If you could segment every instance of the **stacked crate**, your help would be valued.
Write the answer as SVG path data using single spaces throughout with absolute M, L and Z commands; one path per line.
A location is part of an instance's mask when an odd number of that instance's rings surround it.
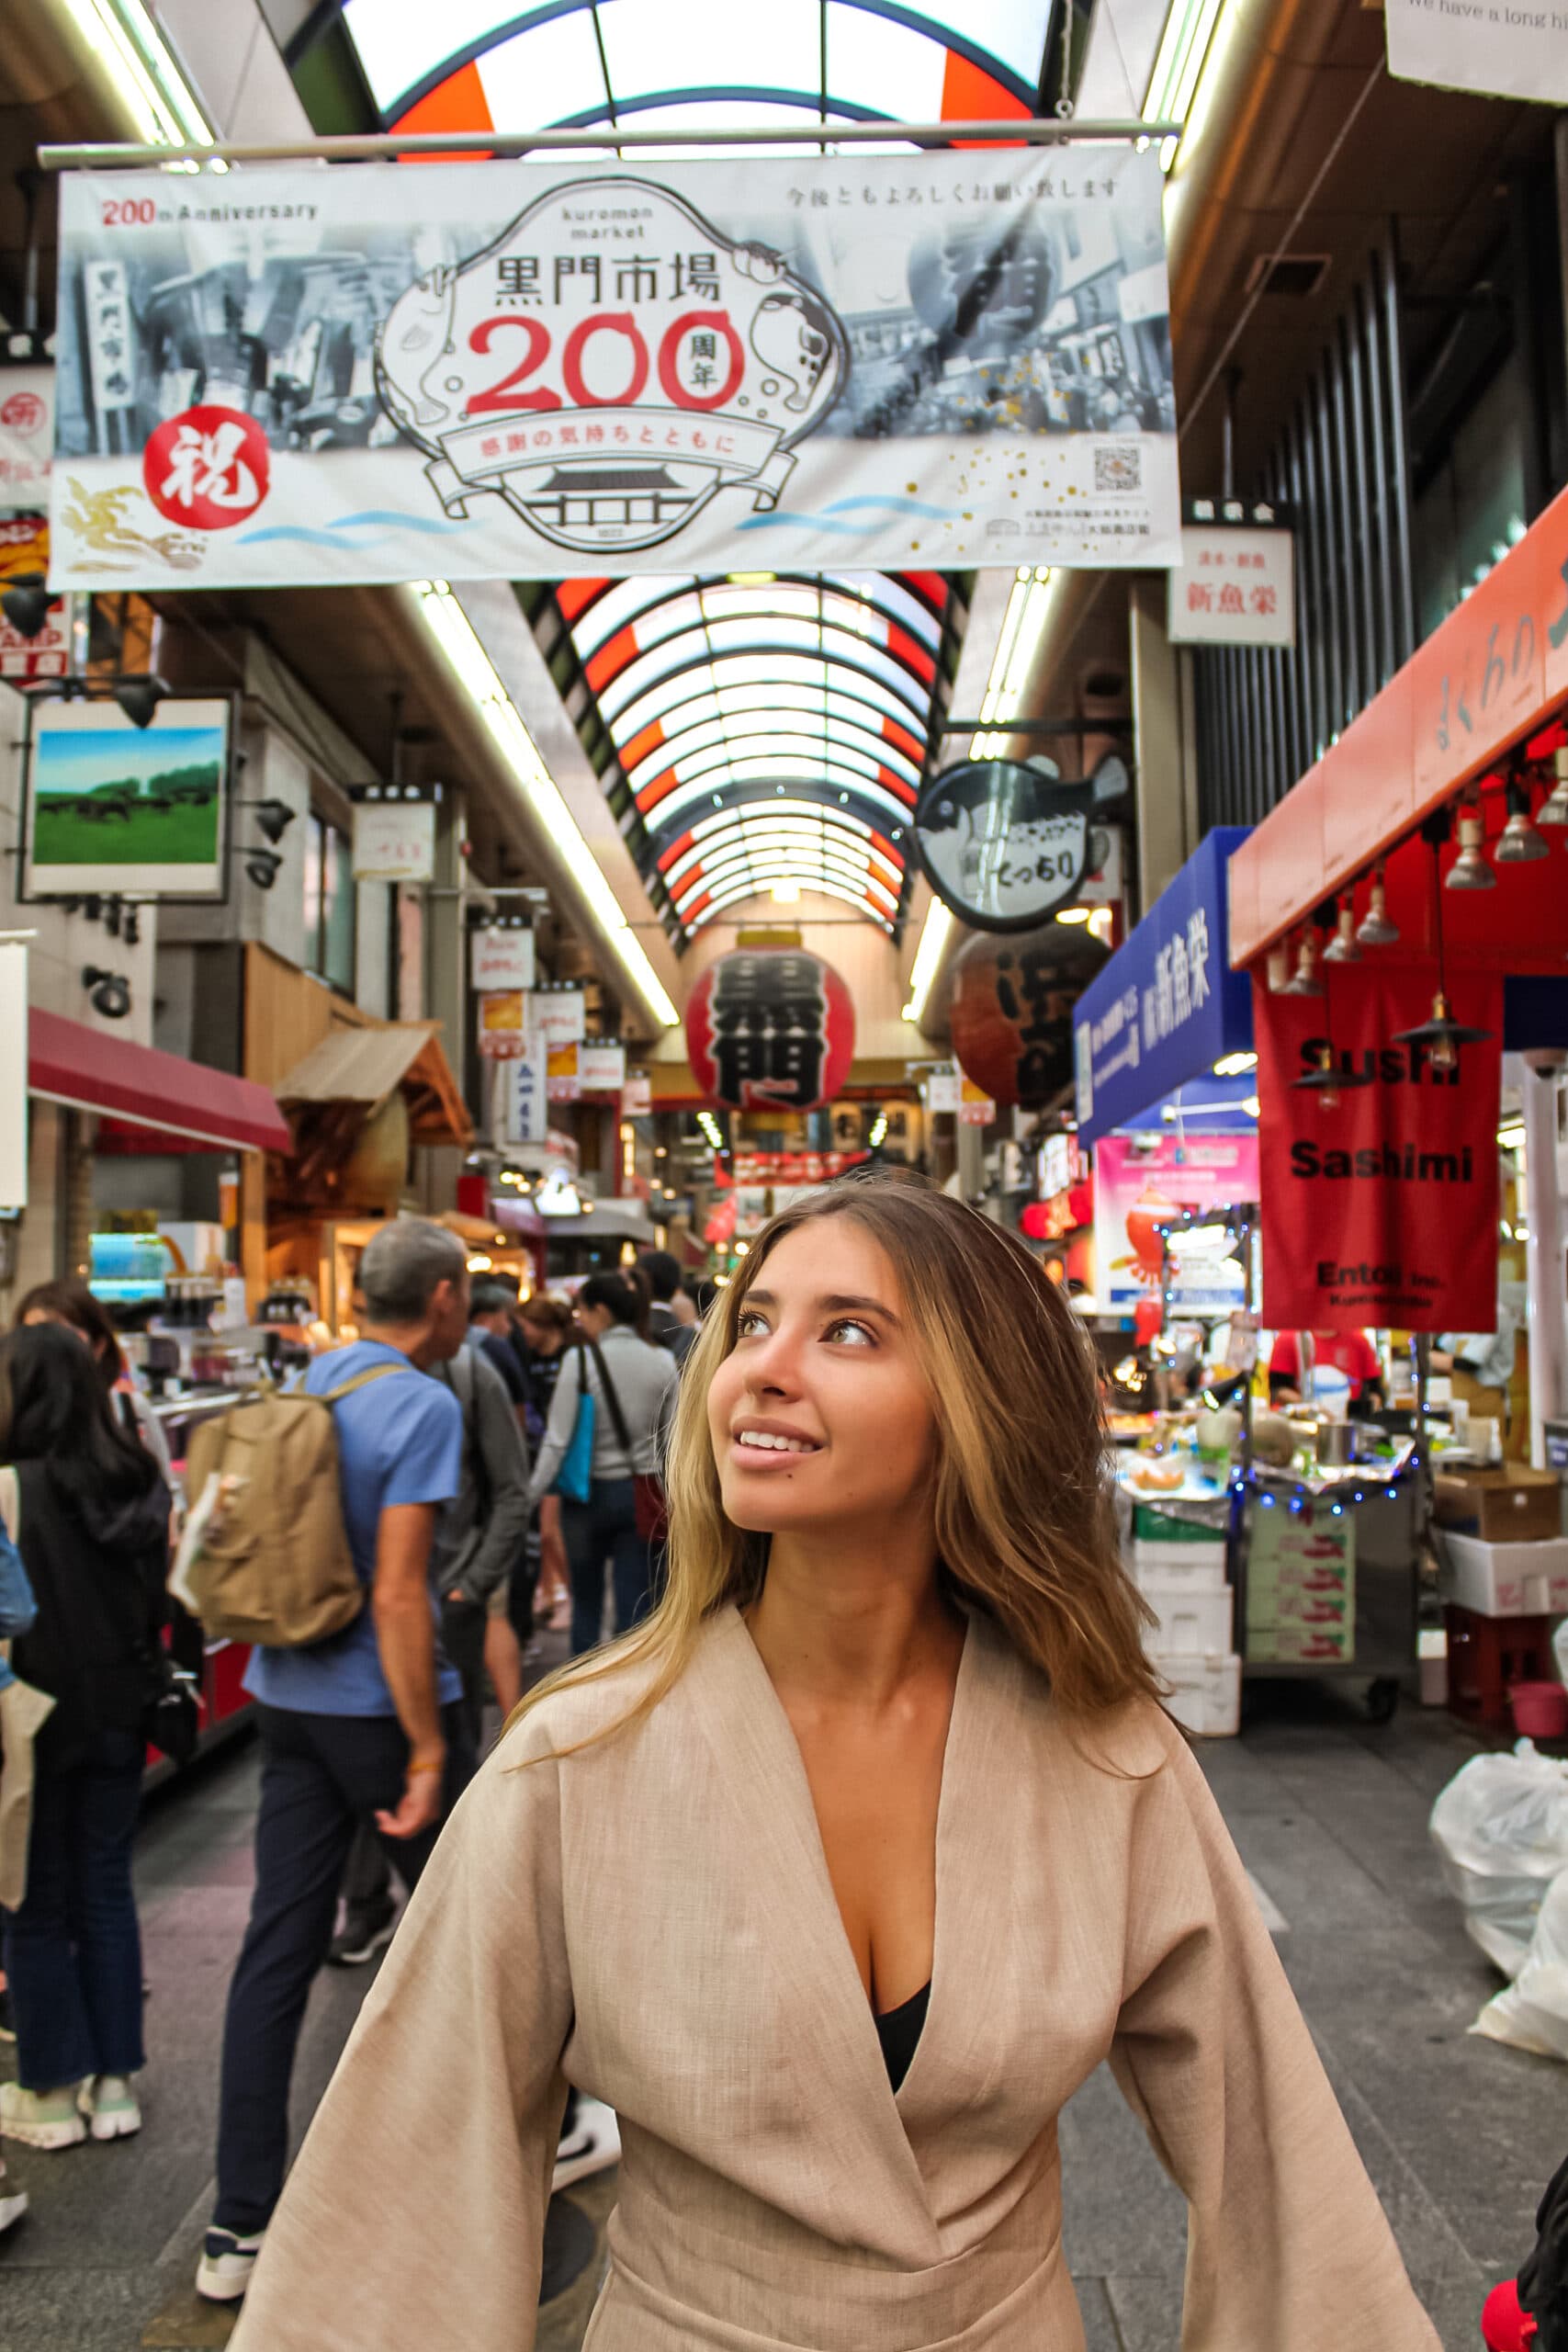
M 1130 1565 L 1134 1580 L 1157 1622 L 1145 1630 L 1145 1645 L 1170 1693 L 1166 1702 L 1168 1711 L 1189 1730 L 1206 1736 L 1233 1736 L 1240 1726 L 1240 1660 L 1234 1648 L 1234 1593 L 1227 1578 L 1226 1544 L 1222 1534 L 1140 1503 L 1134 1506 Z

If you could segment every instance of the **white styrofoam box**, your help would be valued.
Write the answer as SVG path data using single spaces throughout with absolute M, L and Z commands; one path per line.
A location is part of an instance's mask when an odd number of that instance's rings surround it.
M 1568 1611 L 1568 1537 L 1500 1544 L 1439 1529 L 1438 1535 L 1444 1555 L 1442 1599 L 1483 1615 L 1496 1617 L 1540 1615 Z
M 1192 1590 L 1218 1590 L 1226 1585 L 1226 1548 L 1224 1542 L 1199 1544 L 1135 1539 L 1133 1547 L 1133 1572 L 1140 1585 L 1153 1582 Z
M 1234 1591 L 1226 1586 L 1216 1589 L 1193 1589 L 1189 1583 L 1168 1584 L 1155 1578 L 1141 1582 L 1142 1594 L 1157 1617 L 1157 1626 L 1145 1630 L 1145 1648 L 1158 1657 L 1227 1654 L 1234 1645 Z
M 1188 1731 L 1205 1736 L 1235 1736 L 1240 1726 L 1241 1659 L 1234 1654 L 1201 1657 L 1160 1654 L 1153 1660 L 1162 1679 L 1172 1687 L 1164 1702 L 1168 1713 Z

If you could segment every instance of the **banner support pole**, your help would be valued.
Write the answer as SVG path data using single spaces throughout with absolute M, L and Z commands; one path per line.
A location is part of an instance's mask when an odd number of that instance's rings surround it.
M 273 164 L 295 161 L 355 162 L 423 156 L 446 158 L 517 158 L 536 153 L 598 148 L 621 151 L 678 147 L 852 146 L 897 141 L 931 148 L 986 144 L 1155 143 L 1181 134 L 1183 125 L 1175 121 L 1032 119 L 915 123 L 877 120 L 836 124 L 672 128 L 569 127 L 511 133 L 502 131 L 341 134 L 288 141 L 173 145 L 137 143 L 40 144 L 38 164 L 45 171 L 129 169 L 176 165 Z

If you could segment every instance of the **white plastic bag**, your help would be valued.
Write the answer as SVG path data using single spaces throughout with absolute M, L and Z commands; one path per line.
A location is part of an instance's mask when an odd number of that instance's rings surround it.
M 1568 1869 L 1568 1766 L 1540 1756 L 1530 1739 L 1520 1739 L 1510 1755 L 1482 1755 L 1465 1765 L 1437 1798 L 1429 1826 L 1448 1884 L 1463 1907 L 1467 1930 L 1483 1951 L 1512 1980 L 1524 1962 L 1547 1889 L 1559 1871 Z
M 1516 1980 L 1486 2005 L 1470 2030 L 1539 2054 L 1568 2060 L 1568 1872 L 1565 1869 L 1549 1883 L 1527 1954 Z

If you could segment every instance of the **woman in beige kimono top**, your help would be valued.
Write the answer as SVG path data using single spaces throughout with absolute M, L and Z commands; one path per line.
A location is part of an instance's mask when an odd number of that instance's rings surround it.
M 1084 2335 L 1062 2252 L 1058 2111 L 1105 2058 L 1190 2209 L 1183 2352 L 1438 2352 L 1206 1784 L 1142 1657 L 1142 1605 L 1115 1560 L 1093 1366 L 1069 1310 L 1016 1241 L 946 1196 L 886 1182 L 844 1185 L 774 1222 L 711 1318 L 685 1375 L 671 1464 L 672 1565 L 661 1608 L 625 1643 L 580 1661 L 525 1703 L 443 1834 L 288 2182 L 252 2283 L 236 2352 L 529 2352 L 554 2153 L 568 2084 L 616 2109 L 624 2150 L 608 2272 L 585 2352 L 1082 2352 Z M 926 1969 L 930 2003 L 908 2073 L 893 2089 L 874 2017 Z M 894 1658 L 886 1710 L 854 1712 L 852 1674 Z

